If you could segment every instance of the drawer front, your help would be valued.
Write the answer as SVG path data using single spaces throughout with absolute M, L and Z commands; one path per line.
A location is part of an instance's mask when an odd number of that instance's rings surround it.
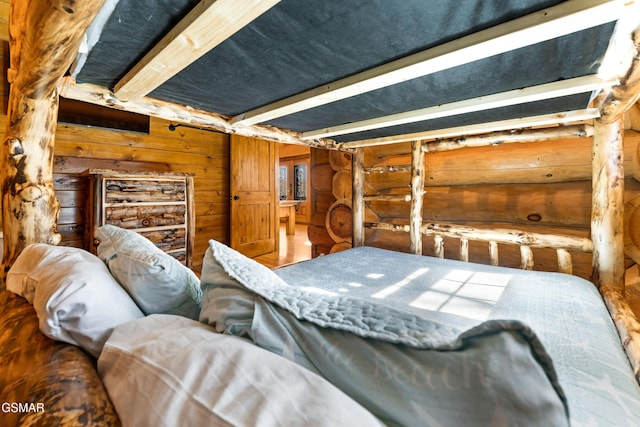
M 183 228 L 175 228 L 177 229 L 163 230 L 145 231 L 139 233 L 142 235 L 154 243 L 154 244 L 165 252 L 174 251 L 186 248 L 186 230 Z
M 186 201 L 186 185 L 184 180 L 135 180 L 113 179 L 105 179 L 105 200 L 106 204 L 121 203 L 169 202 L 182 202 Z
M 119 205 L 105 208 L 105 222 L 123 228 L 132 229 L 164 226 L 181 225 L 186 223 L 186 205 L 173 205 L 135 206 Z
M 186 264 L 186 250 L 182 250 L 180 251 L 176 251 L 168 253 L 170 255 L 176 259 L 183 264 Z

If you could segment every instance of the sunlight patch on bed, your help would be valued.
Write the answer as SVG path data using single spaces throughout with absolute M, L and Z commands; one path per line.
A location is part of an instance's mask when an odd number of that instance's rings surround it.
M 499 286 L 506 287 L 513 276 L 506 274 L 494 273 L 484 272 L 475 272 L 469 280 L 469 282 L 483 284 L 490 284 L 495 286 Z
M 432 291 L 428 291 L 423 293 L 409 305 L 414 307 L 433 311 L 437 311 L 451 298 L 451 294 L 445 293 Z
M 478 320 L 487 320 L 490 316 L 492 308 L 500 299 L 511 278 L 510 275 L 490 273 L 475 273 L 471 271 L 453 270 L 412 301 L 409 305 L 416 308 L 447 313 Z
M 439 311 L 446 313 L 453 314 L 477 320 L 487 320 L 490 316 L 493 304 L 483 301 L 457 297 L 453 297 L 445 304 L 443 306 Z
M 339 294 L 338 293 L 329 291 L 324 289 L 313 287 L 302 287 L 302 289 L 310 293 L 321 295 L 335 296 Z
M 426 268 L 420 268 L 415 271 L 406 277 L 402 280 L 384 289 L 372 295 L 372 298 L 383 299 L 403 288 L 414 280 L 426 273 L 430 269 Z
M 475 299 L 484 301 L 495 304 L 498 301 L 505 289 L 503 286 L 495 285 L 479 284 L 467 283 L 457 292 L 457 296 L 462 297 Z
M 350 282 L 345 285 L 353 288 L 358 288 L 364 286 L 362 283 L 354 282 Z M 338 288 L 338 291 L 342 293 L 347 293 L 351 291 L 351 289 L 344 287 L 340 287 L 342 288 Z

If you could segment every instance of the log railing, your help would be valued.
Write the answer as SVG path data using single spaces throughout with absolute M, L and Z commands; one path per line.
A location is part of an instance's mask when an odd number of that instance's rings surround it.
M 490 261 L 493 266 L 499 263 L 498 244 L 516 245 L 520 247 L 521 268 L 530 270 L 534 267 L 533 248 L 548 248 L 556 250 L 558 263 L 558 272 L 572 274 L 573 269 L 570 251 L 589 253 L 593 251 L 593 242 L 588 238 L 565 235 L 546 234 L 526 232 L 513 229 L 482 229 L 446 223 L 426 223 L 421 225 L 420 230 L 422 235 L 434 237 L 434 251 L 436 257 L 444 258 L 444 237 L 460 239 L 459 260 L 469 262 L 469 241 L 476 241 L 487 242 L 488 246 Z M 382 230 L 404 232 L 410 232 L 410 226 L 405 224 L 373 223 L 367 227 Z
M 520 142 L 523 136 L 523 141 L 542 140 L 562 137 L 593 137 L 592 164 L 592 192 L 591 233 L 587 251 L 592 254 L 592 281 L 598 287 L 605 286 L 624 287 L 624 260 L 622 236 L 624 170 L 622 162 L 622 135 L 619 116 L 617 121 L 596 120 L 595 126 L 571 126 L 542 130 L 520 130 L 509 134 L 508 141 L 502 141 L 503 133 L 494 133 L 474 137 L 473 147 Z M 425 216 L 423 210 L 429 211 L 428 200 L 424 200 L 425 194 L 425 164 L 432 161 L 431 152 L 454 150 L 465 147 L 464 141 L 450 141 L 413 141 L 411 149 L 411 165 L 402 159 L 394 159 L 393 164 L 365 168 L 362 161 L 364 157 L 363 148 L 355 149 L 362 160 L 352 168 L 353 184 L 353 215 L 354 233 L 353 246 L 361 246 L 365 244 L 363 224 L 366 203 L 373 201 L 398 201 L 397 196 L 406 204 L 406 194 L 379 194 L 364 189 L 366 178 L 385 173 L 393 180 L 394 173 L 401 173 L 404 181 L 409 171 L 410 207 L 408 222 L 411 253 L 421 253 L 422 223 Z M 557 250 L 560 271 L 570 272 L 573 268 L 569 249 L 550 244 Z M 521 251 L 522 265 L 526 268 L 533 268 L 532 244 L 523 244 Z M 491 262 L 497 264 L 499 241 L 488 240 Z M 461 241 L 461 258 L 465 261 L 468 257 L 468 238 L 463 237 Z M 436 254 L 444 250 L 440 238 L 436 238 Z M 635 75 L 639 73 L 638 60 L 634 60 Z M 431 172 L 435 166 L 429 164 Z M 393 228 L 398 226 L 388 225 Z

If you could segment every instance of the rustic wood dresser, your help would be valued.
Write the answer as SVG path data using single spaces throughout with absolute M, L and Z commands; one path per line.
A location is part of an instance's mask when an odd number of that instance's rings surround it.
M 95 254 L 98 243 L 94 230 L 106 223 L 127 229 L 131 229 L 145 236 L 161 249 L 189 267 L 192 263 L 194 234 L 193 175 L 183 173 L 169 173 L 125 172 L 97 169 L 90 169 L 85 172 L 89 178 L 89 206 L 87 210 L 87 224 L 85 237 L 88 249 Z

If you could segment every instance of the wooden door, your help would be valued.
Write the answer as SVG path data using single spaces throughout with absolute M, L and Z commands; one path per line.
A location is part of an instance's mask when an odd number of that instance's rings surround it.
M 232 135 L 231 140 L 230 163 L 231 177 L 230 181 L 231 193 L 231 221 L 230 246 L 247 256 L 252 257 L 276 251 L 279 247 L 276 177 L 275 171 L 277 155 L 277 144 L 254 138 Z

